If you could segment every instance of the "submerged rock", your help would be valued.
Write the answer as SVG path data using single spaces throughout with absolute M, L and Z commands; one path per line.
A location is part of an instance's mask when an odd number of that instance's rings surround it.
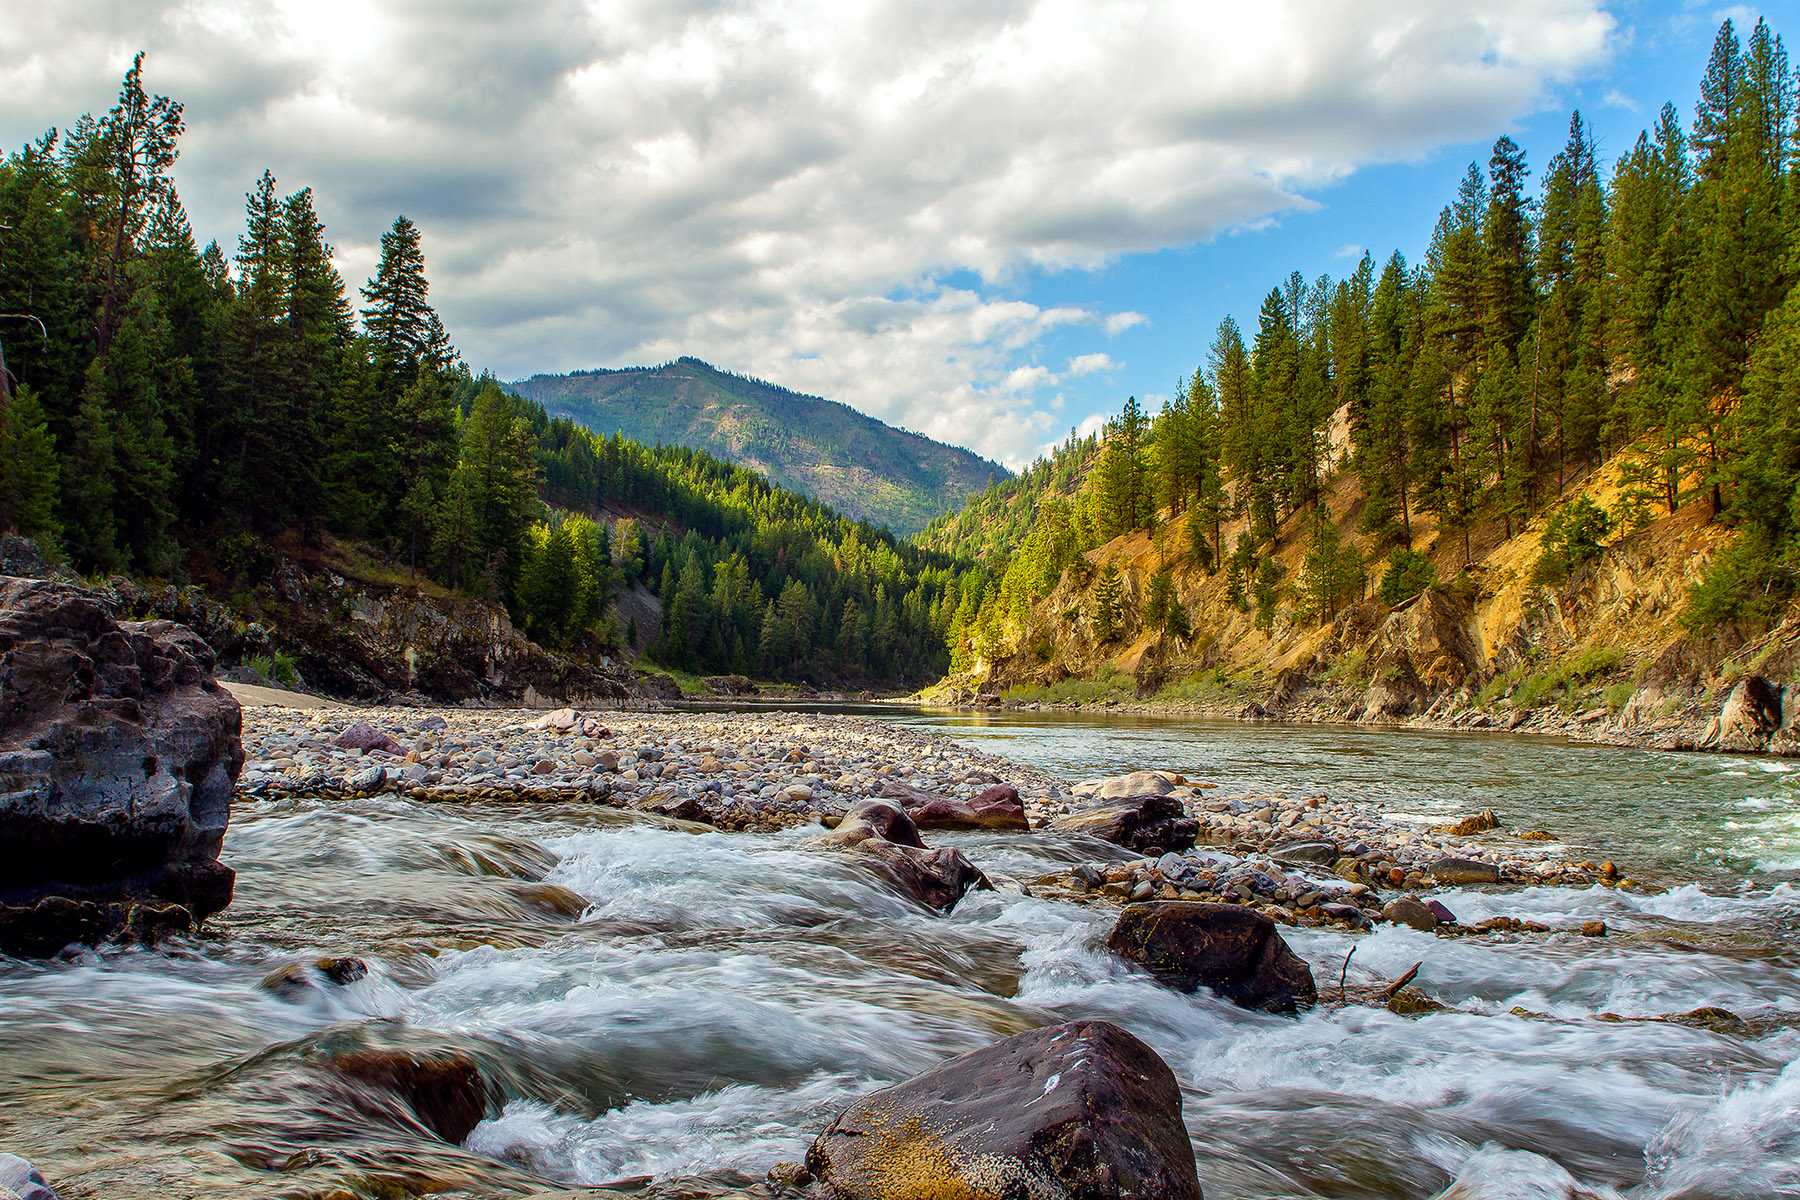
M 1459 886 L 1499 883 L 1499 873 L 1496 864 L 1476 860 L 1448 857 L 1433 860 L 1425 869 L 1440 885 Z
M 1148 1046 L 1125 1030 L 1104 1021 L 1077 1021 L 1018 1034 L 855 1102 L 813 1141 L 806 1167 L 839 1200 L 922 1200 L 929 1198 L 1067 1197 L 1073 1200 L 1202 1200 L 1191 1142 L 1181 1118 L 1181 1093 L 1171 1070 Z
M 334 1055 L 330 1065 L 346 1077 L 394 1092 L 407 1102 L 422 1123 L 448 1142 L 460 1145 L 486 1114 L 490 1089 L 471 1055 L 456 1051 L 427 1052 L 375 1049 L 365 1049 Z
M 1107 941 L 1108 947 L 1123 958 L 1145 967 L 1159 981 L 1188 993 L 1204 986 L 1241 1007 L 1288 1014 L 1316 1000 L 1316 988 L 1309 966 L 1286 945 L 1270 917 L 1241 906 L 1187 901 L 1162 901 L 1129 905 L 1123 909 Z
M 817 840 L 820 845 L 849 850 L 869 859 L 903 891 L 922 904 L 941 913 L 948 912 L 969 889 L 993 890 L 986 876 L 958 851 L 948 848 L 931 849 L 923 843 L 917 827 L 896 802 L 877 798 L 853 805 L 831 833 Z
M 0 843 L 8 848 L 7 870 L 0 882 L 0 952 L 43 955 L 76 941 L 99 941 L 123 935 L 148 941 L 191 925 L 226 906 L 235 875 L 217 861 L 242 756 L 239 703 L 213 681 L 214 653 L 189 629 L 164 621 L 116 623 L 97 594 L 64 581 L 0 577 Z

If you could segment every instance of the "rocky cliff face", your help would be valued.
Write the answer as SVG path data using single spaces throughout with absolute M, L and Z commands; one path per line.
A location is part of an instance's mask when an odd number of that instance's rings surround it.
M 498 606 L 424 586 L 357 579 L 329 568 L 282 559 L 247 603 L 231 607 L 208 598 L 196 588 L 148 587 L 123 578 L 111 579 L 104 591 L 119 611 L 188 623 L 228 660 L 280 650 L 292 656 L 306 684 L 338 698 L 385 703 L 405 696 L 438 703 L 486 702 L 555 707 L 564 703 L 595 705 L 623 701 L 639 686 L 632 671 L 622 663 L 584 661 L 554 653 L 529 640 Z
M 1728 629 L 1697 637 L 1680 625 L 1688 590 L 1732 536 L 1698 503 L 1622 536 L 1560 583 L 1544 584 L 1532 576 L 1541 551 L 1542 520 L 1508 538 L 1497 528 L 1475 541 L 1475 562 L 1464 571 L 1461 542 L 1444 543 L 1428 521 L 1415 520 L 1415 546 L 1431 555 L 1443 583 L 1392 607 L 1367 597 L 1320 623 L 1297 622 L 1286 599 L 1265 628 L 1227 600 L 1225 573 L 1207 574 L 1145 533 L 1126 535 L 1087 554 L 1089 571 L 1066 572 L 1054 591 L 1005 628 L 994 652 L 935 693 L 940 699 L 997 702 L 1004 692 L 1053 697 L 1062 681 L 1111 678 L 1130 687 L 1115 698 L 1253 717 L 1516 728 L 1661 747 L 1793 752 L 1800 712 L 1800 613 L 1759 639 Z M 1168 567 L 1196 634 L 1179 642 L 1146 632 L 1138 615 L 1149 575 Z M 1093 583 L 1108 564 L 1120 570 L 1123 633 L 1103 645 L 1093 638 Z M 1357 481 L 1342 476 L 1326 502 L 1346 541 L 1355 537 Z M 1304 549 L 1300 519 L 1293 519 L 1274 555 L 1289 586 L 1299 576 Z M 1604 470 L 1585 484 L 1603 506 L 1617 494 L 1616 477 Z
M 190 926 L 229 903 L 235 876 L 218 861 L 236 779 L 243 765 L 239 704 L 212 681 L 213 652 L 194 632 L 166 621 L 116 622 L 102 596 L 66 581 L 0 576 L 0 842 L 8 858 L 0 889 L 0 953 L 50 954 L 72 941 L 97 941 L 125 933 L 146 940 Z

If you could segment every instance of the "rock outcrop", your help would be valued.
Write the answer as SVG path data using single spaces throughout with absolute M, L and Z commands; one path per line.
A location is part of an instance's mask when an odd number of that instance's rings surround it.
M 193 925 L 229 903 L 235 875 L 218 861 L 237 777 L 243 765 L 239 703 L 213 681 L 214 652 L 191 630 L 163 621 L 117 623 L 100 594 L 61 580 L 0 577 L 0 842 L 7 850 L 7 869 L 0 883 L 0 950 L 17 954 L 51 954 L 73 941 L 97 941 L 123 935 L 148 941 Z
M 1283 941 L 1270 917 L 1241 906 L 1187 901 L 1165 901 L 1125 906 L 1108 938 L 1108 949 L 1146 968 L 1157 980 L 1188 993 L 1204 986 L 1242 1007 L 1289 1014 L 1317 999 L 1311 969 Z
M 1770 748 L 1771 741 L 1800 723 L 1800 704 L 1787 697 L 1787 689 L 1759 675 L 1750 675 L 1739 681 L 1729 694 L 1717 718 L 1708 724 L 1699 743 L 1700 748 L 1742 753 L 1763 751 Z M 1789 715 L 1784 721 L 1784 709 Z
M 933 1070 L 862 1099 L 841 1114 L 811 1145 L 806 1166 L 835 1200 L 921 1200 L 926 1197 L 1065 1197 L 1071 1200 L 1202 1200 L 1190 1138 L 1181 1118 L 1181 1094 L 1171 1069 L 1141 1040 L 1107 1021 L 1076 1021 L 1020 1034 L 946 1062 Z
M 190 587 L 148 587 L 119 576 L 107 581 L 104 591 L 115 612 L 187 623 L 226 661 L 279 649 L 291 654 L 306 685 L 336 697 L 383 703 L 402 695 L 449 703 L 473 700 L 540 706 L 587 701 L 613 704 L 627 697 L 630 673 L 621 666 L 568 658 L 540 647 L 516 628 L 502 608 L 429 586 L 370 582 L 289 557 L 274 557 L 245 604 L 226 607 Z
M 943 847 L 932 849 L 923 844 L 917 827 L 897 802 L 876 798 L 852 805 L 834 830 L 816 841 L 821 846 L 847 850 L 865 859 L 893 881 L 898 888 L 924 906 L 946 914 L 969 889 L 992 890 L 992 886 L 984 874 L 957 850 Z

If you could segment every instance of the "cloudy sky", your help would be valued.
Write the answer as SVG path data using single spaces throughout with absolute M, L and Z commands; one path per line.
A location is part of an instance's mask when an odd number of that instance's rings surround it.
M 1261 294 L 1290 271 L 1347 273 L 1363 248 L 1418 256 L 1461 171 L 1507 131 L 1540 167 L 1560 145 L 1571 106 L 1590 118 L 1610 162 L 1669 99 L 1688 111 L 1718 21 L 1755 13 L 1675 0 L 691 0 L 67 0 L 13 5 L 0 29 L 0 140 L 6 147 L 110 105 L 134 50 L 145 49 L 147 86 L 185 102 L 188 126 L 175 176 L 199 236 L 235 246 L 245 192 L 266 166 L 286 192 L 311 185 L 348 281 L 367 279 L 382 231 L 402 212 L 423 228 L 433 298 L 468 363 L 502 376 L 660 362 L 685 354 L 819 395 L 1016 465 L 1132 393 L 1153 403 L 1198 363 L 1221 315 L 1252 321 Z

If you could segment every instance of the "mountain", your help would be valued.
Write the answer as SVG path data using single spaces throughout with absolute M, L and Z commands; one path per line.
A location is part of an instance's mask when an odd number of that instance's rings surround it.
M 888 426 L 845 405 L 721 371 L 696 359 L 686 357 L 660 367 L 586 371 L 563 375 L 538 375 L 511 385 L 519 393 L 603 436 L 616 432 L 642 442 L 693 447 L 763 473 L 776 485 L 810 495 L 853 517 L 885 525 L 902 537 L 920 531 L 935 516 L 1009 473 L 1004 468 L 969 451 Z

